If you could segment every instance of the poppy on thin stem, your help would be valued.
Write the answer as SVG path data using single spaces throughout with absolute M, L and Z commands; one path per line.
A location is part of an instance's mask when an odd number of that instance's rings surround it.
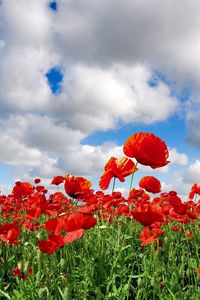
M 64 187 L 67 194 L 71 197 L 76 199 L 77 198 L 84 197 L 87 193 L 91 191 L 91 188 L 92 184 L 90 181 L 83 177 L 78 177 L 67 174 L 64 178 Z
M 195 200 L 196 200 L 197 195 L 200 195 L 200 184 L 195 183 L 195 185 L 194 183 L 189 194 L 189 199 L 193 200 L 195 195 Z
M 129 137 L 125 143 L 123 147 L 124 154 L 129 157 L 134 158 L 135 158 L 137 162 L 143 165 L 149 166 L 152 168 L 157 168 L 162 167 L 168 164 L 170 162 L 168 161 L 169 153 L 167 147 L 164 141 L 160 139 L 160 138 L 151 133 L 147 133 L 141 132 L 140 133 L 134 134 Z
M 111 157 L 105 166 L 105 170 L 103 174 L 100 178 L 99 185 L 102 190 L 108 189 L 111 179 L 114 178 L 112 192 L 114 191 L 115 183 L 116 178 L 117 178 L 122 182 L 126 181 L 125 180 L 124 178 L 128 176 L 134 172 L 138 170 L 137 169 L 135 166 L 135 163 L 130 159 L 126 157 L 119 158 L 113 157 Z

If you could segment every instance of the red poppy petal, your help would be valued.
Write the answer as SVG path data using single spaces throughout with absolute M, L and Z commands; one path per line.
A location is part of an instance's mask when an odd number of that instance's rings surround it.
M 82 237 L 82 236 L 84 232 L 84 230 L 82 229 L 77 229 L 79 230 L 72 231 L 67 233 L 64 237 L 64 242 L 67 243 L 71 243 L 76 240 Z
M 110 170 L 106 171 L 104 173 L 100 178 L 99 185 L 102 190 L 104 190 L 108 188 L 111 180 L 113 177 L 112 171 Z

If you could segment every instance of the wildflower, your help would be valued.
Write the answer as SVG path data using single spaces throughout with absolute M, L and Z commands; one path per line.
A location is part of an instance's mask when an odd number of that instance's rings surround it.
M 189 199 L 193 199 L 195 194 L 198 195 L 200 195 L 200 184 L 195 183 L 192 187 L 190 192 L 189 195 Z
M 59 247 L 63 247 L 64 245 L 64 237 L 61 235 L 50 234 L 48 237 L 49 240 L 55 242 L 58 248 Z
M 149 192 L 154 193 L 159 193 L 161 190 L 161 185 L 160 181 L 156 178 L 152 176 L 145 176 L 140 180 L 139 185 L 139 186 Z
M 59 185 L 59 184 L 63 183 L 65 178 L 62 176 L 54 176 L 51 182 L 51 184 L 55 185 Z
M 141 133 L 134 134 L 129 137 L 125 143 L 123 148 L 124 154 L 128 156 L 128 157 L 135 158 L 139 164 L 150 166 L 152 168 L 157 168 L 162 167 L 168 164 L 170 162 L 166 159 L 168 159 L 169 153 L 166 145 L 165 142 L 158 137 L 151 133 L 147 133 L 139 132 Z
M 179 227 L 176 225 L 175 225 L 172 227 L 173 231 L 179 231 Z
M 22 278 L 23 280 L 27 280 L 28 278 L 28 277 L 27 273 L 24 272 L 20 270 L 20 269 L 17 265 L 12 271 L 13 276 Z M 31 268 L 28 270 L 28 272 L 31 276 L 33 272 Z
M 38 178 L 35 178 L 34 182 L 36 183 L 34 184 L 37 184 L 41 182 L 42 181 Z
M 105 171 L 101 177 L 99 183 L 100 188 L 103 190 L 107 189 L 109 185 L 111 180 L 113 177 L 117 178 L 122 182 L 126 181 L 125 180 L 124 177 L 128 176 L 137 170 L 134 163 L 131 159 L 125 157 L 119 158 L 111 157 L 105 166 Z
M 17 239 L 20 234 L 21 234 L 21 230 L 17 227 L 17 222 L 16 225 L 13 221 L 13 223 L 9 224 L 0 225 L 0 240 L 1 240 L 7 245 L 17 245 L 19 241 Z
M 65 216 L 63 219 L 62 224 L 63 229 L 67 231 L 68 232 L 73 231 L 79 229 L 83 228 L 82 227 L 83 218 L 84 218 L 82 214 L 78 212 L 74 212 L 70 214 Z
M 15 184 L 15 185 L 12 191 L 12 195 L 16 198 L 24 198 L 32 194 L 33 192 L 33 187 L 30 183 L 26 182 L 22 182 L 18 181 Z
M 65 190 L 68 195 L 73 198 L 78 198 L 89 192 L 92 185 L 91 182 L 86 179 L 87 178 L 73 176 L 69 175 L 66 175 L 64 179 L 65 181 L 65 185 L 64 183 Z
M 39 249 L 43 252 L 49 254 L 51 254 L 55 252 L 57 248 L 57 243 L 53 242 L 55 241 L 49 240 L 41 240 L 38 244 Z
M 160 206 L 151 204 L 152 203 L 147 203 L 149 204 L 142 204 L 137 206 L 131 213 L 131 214 L 134 218 L 137 221 L 143 225 L 147 226 L 151 225 L 156 222 L 162 222 L 164 221 L 164 217 L 161 210 Z
M 153 235 L 149 227 L 147 226 L 145 226 L 143 230 L 140 234 L 141 246 L 146 246 L 150 244 L 151 243 L 155 242 L 157 238 L 157 235 Z

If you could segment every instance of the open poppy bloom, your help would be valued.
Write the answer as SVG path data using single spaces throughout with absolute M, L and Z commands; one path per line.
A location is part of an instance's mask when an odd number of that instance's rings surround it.
M 135 220 L 145 226 L 149 226 L 156 222 L 163 222 L 164 220 L 164 216 L 161 210 L 160 206 L 153 204 L 150 203 L 146 204 L 142 204 L 137 206 L 131 213 Z
M 136 134 L 131 135 L 125 143 L 123 148 L 124 154 L 128 156 L 128 157 L 135 158 L 139 164 L 150 166 L 152 168 L 157 168 L 162 167 L 168 164 L 170 162 L 168 161 L 167 161 L 169 154 L 167 147 L 164 141 L 162 140 L 158 137 L 151 133 L 145 133 L 141 132 Z
M 65 178 L 62 176 L 54 176 L 51 182 L 51 184 L 55 185 L 59 185 L 59 184 L 63 183 Z
M 194 183 L 189 194 L 189 199 L 193 199 L 195 195 L 196 193 L 196 195 L 200 195 L 200 184 L 195 183 L 195 185 Z
M 15 198 L 24 198 L 32 194 L 33 192 L 33 187 L 30 183 L 26 182 L 22 182 L 18 181 L 15 184 L 14 189 L 13 187 L 12 193 Z
M 152 176 L 145 176 L 140 180 L 139 185 L 139 186 L 149 192 L 154 193 L 159 193 L 161 190 L 161 185 L 160 181 L 156 178 Z
M 78 177 L 70 175 L 66 175 L 64 179 L 65 179 L 65 185 L 64 183 L 65 190 L 68 195 L 73 198 L 77 198 L 84 195 L 85 194 L 89 192 L 92 185 L 92 183 L 85 178 L 81 177 Z
M 119 158 L 111 157 L 105 166 L 105 171 L 101 177 L 99 183 L 100 188 L 103 190 L 107 189 L 109 185 L 111 180 L 113 177 L 117 178 L 122 182 L 126 181 L 125 180 L 124 177 L 128 176 L 137 170 L 134 163 L 131 159 L 125 157 Z
M 51 240 L 41 240 L 40 242 L 39 240 L 38 246 L 41 251 L 48 254 L 51 254 L 55 252 L 57 248 L 57 243 Z

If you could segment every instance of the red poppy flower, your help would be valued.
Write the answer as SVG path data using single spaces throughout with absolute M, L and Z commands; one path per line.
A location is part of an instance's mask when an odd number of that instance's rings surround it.
M 19 277 L 21 274 L 21 272 L 18 266 L 17 266 L 12 270 L 12 274 L 17 277 Z
M 161 185 L 160 181 L 156 178 L 152 176 L 145 176 L 140 180 L 139 185 L 139 186 L 149 192 L 154 193 L 159 193 L 161 190 Z
M 64 217 L 63 220 L 62 225 L 64 230 L 66 230 L 68 232 L 73 231 L 79 229 L 83 228 L 82 227 L 83 219 L 84 218 L 82 214 L 78 212 L 74 212 Z
M 152 234 L 152 232 L 148 226 L 145 226 L 143 230 L 140 234 L 141 246 L 146 246 L 156 241 L 158 237 L 156 234 Z
M 179 227 L 176 225 L 175 224 L 172 228 L 173 231 L 179 231 Z
M 18 243 L 17 237 L 21 234 L 21 230 L 20 229 L 15 227 L 11 224 L 5 224 L 1 226 L 0 227 L 0 240 L 1 240 L 7 244 L 13 245 L 17 245 Z
M 18 266 L 16 266 L 12 271 L 13 276 L 20 277 L 24 280 L 27 280 L 28 279 L 28 275 L 24 272 L 20 270 Z M 29 269 L 28 272 L 31 276 L 33 272 L 32 269 Z
M 86 179 L 87 178 L 73 176 L 69 175 L 66 175 L 64 179 L 65 179 L 65 185 L 64 183 L 65 190 L 68 195 L 73 198 L 77 198 L 81 196 L 83 196 L 89 192 L 92 185 L 91 182 Z
M 64 182 L 65 178 L 62 176 L 54 176 L 51 182 L 51 184 L 58 185 Z
M 35 178 L 34 182 L 37 184 L 41 182 L 41 179 L 37 178 Z
M 83 220 L 82 221 L 82 228 L 86 230 L 87 230 L 95 226 L 97 222 L 96 218 L 95 218 L 92 216 L 84 216 Z
M 48 237 L 49 240 L 55 242 L 57 245 L 57 247 L 63 247 L 64 245 L 64 237 L 61 235 L 50 234 Z
M 57 244 L 54 241 L 50 240 L 41 240 L 38 244 L 39 249 L 43 252 L 49 254 L 51 254 L 55 252 L 57 248 Z
M 129 195 L 128 202 L 131 203 L 135 203 L 143 201 L 144 202 L 148 202 L 150 199 L 149 193 L 148 195 L 143 189 L 137 189 L 133 188 L 130 193 Z
M 200 275 L 200 265 L 197 269 L 197 273 L 199 277 Z
M 16 198 L 23 198 L 28 196 L 32 194 L 33 192 L 33 187 L 30 183 L 26 182 L 22 182 L 18 181 L 19 182 L 16 182 L 14 187 L 12 191 L 13 196 Z
M 50 219 L 45 222 L 44 227 L 47 231 L 53 232 L 54 234 L 59 235 L 61 233 L 62 227 L 62 221 L 56 218 L 52 218 L 54 219 Z
M 117 178 L 122 182 L 126 181 L 125 180 L 124 177 L 128 176 L 134 172 L 135 171 L 136 171 L 134 162 L 130 159 L 125 157 L 119 158 L 111 157 L 108 162 L 105 166 L 105 171 L 101 177 L 99 183 L 100 188 L 103 190 L 107 189 L 111 180 L 113 177 Z
M 136 134 L 131 135 L 125 143 L 123 149 L 124 153 L 129 157 L 135 158 L 139 164 L 150 166 L 152 168 L 157 168 L 162 167 L 168 164 L 170 162 L 168 161 L 167 161 L 169 154 L 167 147 L 164 141 L 162 140 L 158 137 L 151 133 L 145 133 L 141 132 Z
M 140 223 L 145 226 L 149 226 L 156 222 L 162 222 L 164 221 L 164 217 L 161 210 L 160 206 L 156 205 L 153 205 L 150 203 L 146 204 L 142 204 L 137 206 L 131 213 L 131 214 L 134 218 L 134 219 Z
M 195 183 L 192 187 L 190 192 L 189 195 L 189 199 L 193 199 L 195 194 L 198 195 L 200 195 L 200 184 Z
M 163 230 L 158 226 L 159 227 L 155 226 L 154 228 L 150 228 L 147 226 L 145 226 L 143 230 L 140 234 L 141 244 L 141 246 L 146 246 L 156 241 L 160 235 L 164 233 L 164 230 Z

